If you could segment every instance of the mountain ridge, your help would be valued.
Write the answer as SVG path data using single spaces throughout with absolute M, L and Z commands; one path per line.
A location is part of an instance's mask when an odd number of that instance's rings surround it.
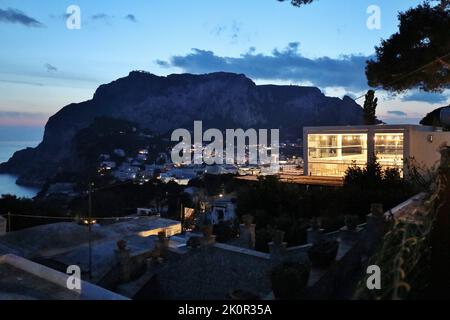
M 106 116 L 129 121 L 159 134 L 166 134 L 177 128 L 189 128 L 195 120 L 202 120 L 205 128 L 265 128 L 270 129 L 279 128 L 281 137 L 301 135 L 303 126 L 334 125 L 355 125 L 363 123 L 363 110 L 355 101 L 348 97 L 342 99 L 326 96 L 316 87 L 257 85 L 243 74 L 219 72 L 200 75 L 188 74 L 174 74 L 166 76 L 159 76 L 143 71 L 132 71 L 128 75 L 98 87 L 91 99 L 80 103 L 73 103 L 64 107 L 50 118 L 46 125 L 43 141 L 36 148 L 17 151 L 9 161 L 0 165 L 0 171 L 19 175 L 19 181 L 25 184 L 41 184 L 56 172 L 64 169 L 64 163 L 68 158 L 77 156 L 71 150 L 72 140 L 79 131 L 91 125 L 96 118 Z

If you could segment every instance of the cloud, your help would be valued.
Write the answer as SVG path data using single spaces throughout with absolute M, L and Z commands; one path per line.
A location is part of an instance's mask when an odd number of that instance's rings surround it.
M 18 112 L 0 111 L 0 125 L 5 126 L 40 126 L 44 125 L 47 121 L 50 115 L 44 113 L 22 112 Z
M 55 19 L 59 19 L 66 20 L 72 15 L 69 13 L 64 13 L 62 14 L 56 14 L 58 15 L 52 14 L 51 13 L 50 18 Z
M 361 91 L 367 89 L 367 81 L 365 75 L 365 65 L 369 57 L 358 55 L 348 55 L 335 59 L 327 57 L 321 57 L 314 59 L 303 57 L 299 51 L 299 42 L 288 43 L 286 48 L 282 50 L 274 49 L 271 54 L 256 54 L 254 48 L 238 57 L 228 57 L 218 56 L 214 52 L 193 48 L 190 54 L 174 56 L 167 61 L 159 60 L 155 62 L 162 67 L 178 67 L 185 72 L 196 73 L 206 73 L 219 71 L 243 73 L 252 78 L 256 79 L 279 80 L 298 82 L 308 82 L 320 87 L 342 87 L 348 90 Z
M 104 13 L 97 13 L 99 14 L 95 14 L 91 16 L 91 19 L 94 20 L 105 20 L 110 18 L 112 17 Z
M 44 84 L 43 83 L 28 81 L 15 80 L 5 79 L 1 79 L 0 77 L 0 82 L 5 83 L 16 84 L 20 84 L 36 86 L 44 86 Z
M 425 102 L 433 104 L 446 103 L 448 99 L 448 95 L 441 93 L 435 93 L 420 91 L 415 91 L 413 92 L 408 94 L 403 97 L 402 96 L 402 101 L 407 102 Z
M 412 117 L 400 117 L 402 118 L 396 117 L 379 117 L 382 121 L 389 125 L 402 124 L 402 125 L 407 124 L 413 124 L 418 125 L 422 118 Z
M 215 36 L 220 37 L 225 36 L 223 37 L 228 37 L 232 40 L 230 41 L 236 42 L 238 39 L 241 32 L 242 26 L 242 24 L 236 21 L 232 21 L 231 25 L 221 24 L 223 25 L 217 25 L 217 26 L 213 28 L 212 32 Z
M 21 24 L 28 27 L 45 27 L 45 25 L 35 19 L 16 9 L 9 8 L 5 10 L 1 9 L 0 10 L 0 22 L 7 23 L 16 23 Z
M 125 16 L 125 19 L 130 21 L 136 23 L 138 22 L 136 16 L 133 14 L 129 14 Z
M 386 112 L 391 115 L 403 117 L 406 117 L 407 115 L 408 114 L 402 111 L 394 110 Z
M 48 73 L 49 72 L 56 72 L 59 70 L 56 67 L 48 63 L 44 65 Z

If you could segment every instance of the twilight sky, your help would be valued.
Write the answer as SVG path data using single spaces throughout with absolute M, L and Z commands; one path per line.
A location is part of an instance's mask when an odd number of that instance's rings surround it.
M 258 83 L 314 85 L 319 87 L 327 94 L 341 97 L 346 94 L 356 98 L 367 90 L 364 68 L 366 58 L 374 53 L 374 46 L 397 30 L 397 13 L 422 2 L 418 0 L 320 0 L 312 5 L 299 8 L 273 0 L 72 0 L 14 0 L 0 0 L 0 135 L 9 127 L 42 127 L 49 116 L 67 104 L 90 99 L 98 86 L 124 76 L 134 69 L 145 70 L 160 75 L 183 72 L 200 73 L 223 71 L 244 73 Z M 377 93 L 380 98 L 379 117 L 389 123 L 415 123 L 428 112 L 449 102 L 446 94 L 428 94 L 414 91 L 395 96 L 381 91 Z M 69 30 L 66 26 L 66 9 L 73 4 L 81 8 L 81 30 Z M 381 7 L 381 30 L 369 30 L 365 24 L 369 16 L 367 9 L 371 4 Z

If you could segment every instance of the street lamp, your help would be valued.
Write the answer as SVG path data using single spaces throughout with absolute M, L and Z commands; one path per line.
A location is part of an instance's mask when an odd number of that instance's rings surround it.
M 88 212 L 88 241 L 89 261 L 89 280 L 92 280 L 92 239 L 91 235 L 92 223 L 92 188 L 95 184 L 91 182 L 90 184 L 89 182 L 89 195 L 88 199 L 89 203 Z

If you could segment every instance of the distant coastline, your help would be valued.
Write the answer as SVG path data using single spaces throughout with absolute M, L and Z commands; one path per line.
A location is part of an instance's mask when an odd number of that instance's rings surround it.
M 32 198 L 39 192 L 39 188 L 21 186 L 16 184 L 17 177 L 13 175 L 7 174 L 0 174 L 0 195 L 5 194 L 10 194 L 15 195 L 18 197 Z M 29 147 L 35 147 L 41 142 L 36 140 L 37 141 L 0 141 L 0 163 L 8 161 L 12 156 L 15 152 Z

